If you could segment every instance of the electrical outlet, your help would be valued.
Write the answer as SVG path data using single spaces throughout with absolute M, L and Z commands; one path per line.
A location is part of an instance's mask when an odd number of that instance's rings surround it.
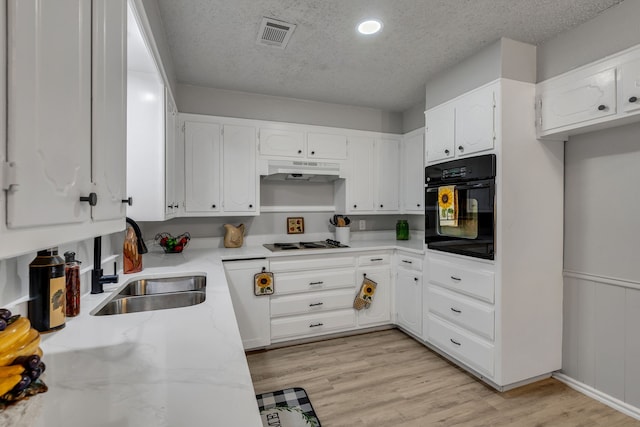
M 359 220 L 359 230 L 365 230 L 366 228 L 366 220 Z

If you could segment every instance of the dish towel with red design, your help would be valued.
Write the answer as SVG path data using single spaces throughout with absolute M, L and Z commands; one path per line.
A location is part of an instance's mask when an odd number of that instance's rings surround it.
M 373 300 L 374 294 L 377 286 L 376 282 L 370 279 L 365 276 L 363 282 L 359 291 L 354 300 L 353 306 L 356 310 L 360 310 L 364 308 L 369 308 Z
M 444 186 L 438 188 L 438 206 L 439 222 L 440 226 L 457 227 L 458 225 L 458 208 L 457 191 L 454 185 Z

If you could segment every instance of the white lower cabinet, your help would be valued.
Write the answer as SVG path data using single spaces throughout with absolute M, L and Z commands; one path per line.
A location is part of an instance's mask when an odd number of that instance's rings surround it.
M 429 314 L 429 340 L 449 354 L 460 359 L 467 364 L 481 372 L 490 376 L 494 375 L 494 348 L 492 343 L 483 340 L 461 328 L 442 320 L 435 316 Z
M 369 279 L 374 281 L 377 285 L 372 302 L 369 307 L 358 311 L 358 316 L 357 321 L 359 327 L 390 323 L 391 319 L 391 269 L 389 261 L 392 256 L 388 253 L 379 254 L 377 253 L 359 256 L 359 267 L 356 272 L 356 291 L 359 291 L 365 276 Z
M 271 342 L 270 338 L 271 334 L 270 329 L 269 315 L 270 305 L 269 296 L 255 296 L 254 291 L 254 275 L 264 270 L 268 270 L 269 264 L 265 258 L 258 260 L 236 261 L 224 261 L 224 268 L 240 333 L 245 350 L 268 346 Z
M 422 337 L 422 325 L 423 321 L 422 316 L 423 282 L 422 263 L 420 259 L 405 255 L 399 254 L 397 259 L 396 266 L 395 301 L 396 324 L 401 327 L 419 337 Z

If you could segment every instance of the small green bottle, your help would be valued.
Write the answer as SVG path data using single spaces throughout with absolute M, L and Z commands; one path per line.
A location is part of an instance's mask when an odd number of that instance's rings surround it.
M 396 239 L 399 240 L 409 240 L 409 225 L 407 220 L 398 220 L 396 226 Z

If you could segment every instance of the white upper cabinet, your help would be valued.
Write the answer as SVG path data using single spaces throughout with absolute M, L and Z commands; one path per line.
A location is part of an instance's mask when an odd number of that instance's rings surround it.
M 455 141 L 454 145 L 457 157 L 495 148 L 494 147 L 495 135 L 495 86 L 491 85 L 472 92 L 464 96 L 456 103 L 455 110 Z
M 536 122 L 538 138 L 558 139 L 565 140 L 572 135 L 598 130 L 640 121 L 640 45 L 628 49 L 539 83 L 536 86 Z
M 434 162 L 453 158 L 455 153 L 454 149 L 455 139 L 455 111 L 453 103 L 449 103 L 427 110 L 425 118 L 426 123 L 425 130 L 426 157 L 429 162 Z
M 127 18 L 127 1 L 93 0 L 93 77 L 92 118 L 92 179 L 95 191 L 99 197 L 97 205 L 92 208 L 93 221 L 123 219 L 126 215 L 126 205 L 123 201 L 127 199 L 126 192 L 126 116 L 127 90 L 126 86 Z
M 230 125 L 224 124 L 223 129 L 223 160 L 222 164 L 223 174 L 223 207 L 225 212 L 230 213 L 246 214 L 251 213 L 257 214 L 258 210 L 257 190 L 258 186 L 258 179 L 256 165 L 256 128 L 251 126 Z
M 165 87 L 165 205 L 165 218 L 171 218 L 177 214 L 180 206 L 180 184 L 178 178 L 179 174 L 178 168 L 180 155 L 180 148 L 182 148 L 178 143 L 178 125 L 177 108 L 167 89 Z
M 267 156 L 284 157 L 301 158 L 305 157 L 305 132 L 281 129 L 260 128 L 260 154 Z
M 540 96 L 540 127 L 542 132 L 598 118 L 616 114 L 616 68 L 611 68 L 576 80 L 572 79 L 544 91 Z
M 221 144 L 221 128 L 219 124 L 203 122 L 185 121 L 185 128 L 184 132 L 185 142 L 185 211 L 199 213 L 216 212 L 221 210 L 221 181 L 220 166 Z
M 400 161 L 399 139 L 382 138 L 376 141 L 376 166 L 374 170 L 377 186 L 375 209 L 381 211 L 399 212 L 399 206 Z
M 402 205 L 402 212 L 409 213 L 424 214 L 424 130 L 422 129 L 410 133 L 405 136 L 402 142 L 401 153 L 401 171 L 402 183 L 401 187 Z
M 374 139 L 366 137 L 349 137 L 349 149 L 348 176 L 346 180 L 346 212 L 369 212 L 374 210 L 374 182 L 375 176 L 373 167 L 374 163 Z
M 622 111 L 626 112 L 635 112 L 640 110 L 640 59 L 636 59 L 625 63 L 620 67 L 621 79 L 622 83 L 621 94 Z
M 53 2 L 43 0 L 33 1 L 9 0 L 8 5 L 8 161 L 14 165 L 15 182 L 7 196 L 7 228 L 20 228 L 58 224 L 85 223 L 90 220 L 91 208 L 90 203 L 81 201 L 81 197 L 89 199 L 91 193 L 97 198 L 91 183 L 91 2 L 84 0 Z
M 431 109 L 426 112 L 425 138 L 426 142 L 426 159 L 428 163 L 433 163 L 469 155 L 488 150 L 494 149 L 496 136 L 495 127 L 495 114 L 498 83 L 493 83 L 467 93 L 451 101 Z
M 347 158 L 347 137 L 343 135 L 313 133 L 309 132 L 307 135 L 307 157 L 310 159 L 324 159 L 343 160 Z
M 7 49 L 2 59 L 6 72 L 6 94 L 7 140 L 3 146 L 1 187 L 0 232 L 3 240 L 10 239 L 13 244 L 0 247 L 0 259 L 68 242 L 118 231 L 124 229 L 125 135 L 124 99 L 126 92 L 124 74 L 126 47 L 124 40 L 126 2 L 122 0 L 69 0 L 56 2 L 8 0 L 6 4 L 6 21 L 2 22 Z

